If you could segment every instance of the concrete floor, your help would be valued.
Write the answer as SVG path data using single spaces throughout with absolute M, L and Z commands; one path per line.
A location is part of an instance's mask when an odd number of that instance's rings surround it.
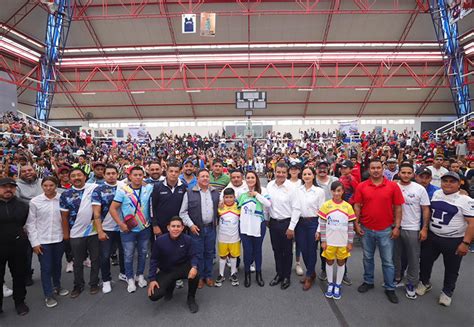
M 31 310 L 29 314 L 23 317 L 16 316 L 12 299 L 4 299 L 4 312 L 0 317 L 0 326 L 173 326 L 307 326 L 456 326 L 474 326 L 474 313 L 472 306 L 474 263 L 474 255 L 470 253 L 463 260 L 459 278 L 451 307 L 447 308 L 438 305 L 437 301 L 442 285 L 443 268 L 441 259 L 435 264 L 433 276 L 433 290 L 414 301 L 406 298 L 402 289 L 397 290 L 400 300 L 400 304 L 390 304 L 383 293 L 380 260 L 376 259 L 376 288 L 365 294 L 358 294 L 357 287 L 362 281 L 362 250 L 356 246 L 348 264 L 350 276 L 354 283 L 351 287 L 344 286 L 342 299 L 338 301 L 325 299 L 321 288 L 325 288 L 326 284 L 318 281 L 310 291 L 302 292 L 299 277 L 293 274 L 291 287 L 284 291 L 277 287 L 269 287 L 268 283 L 274 274 L 274 264 L 270 241 L 267 234 L 264 245 L 264 261 L 263 274 L 266 284 L 262 289 L 254 283 L 249 289 L 242 286 L 232 287 L 227 280 L 221 288 L 205 288 L 198 291 L 197 298 L 200 310 L 197 314 L 190 314 L 185 303 L 186 297 L 186 289 L 177 290 L 172 301 L 153 303 L 147 299 L 146 289 L 139 289 L 135 294 L 127 294 L 125 283 L 118 281 L 114 283 L 112 293 L 91 295 L 86 291 L 75 300 L 68 297 L 59 298 L 59 305 L 51 309 L 45 308 L 39 275 L 39 264 L 34 257 L 35 275 L 35 284 L 28 288 L 27 302 Z M 72 274 L 63 273 L 63 287 L 72 289 Z M 113 267 L 113 278 L 117 279 L 118 267 Z M 7 284 L 11 286 L 11 280 L 7 277 Z M 241 271 L 238 276 L 243 279 Z M 87 276 L 89 269 L 85 268 Z

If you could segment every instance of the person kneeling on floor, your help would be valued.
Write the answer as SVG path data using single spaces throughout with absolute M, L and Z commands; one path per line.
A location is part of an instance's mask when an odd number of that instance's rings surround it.
M 193 314 L 199 310 L 195 300 L 195 295 L 197 290 L 199 279 L 197 266 L 198 260 L 193 241 L 190 236 L 183 234 L 184 226 L 182 219 L 175 215 L 170 221 L 167 227 L 169 233 L 163 235 L 157 238 L 154 243 L 150 263 L 148 294 L 150 300 L 156 301 L 164 297 L 166 301 L 172 298 L 176 281 L 180 279 L 188 279 L 188 291 L 187 302 L 189 309 Z

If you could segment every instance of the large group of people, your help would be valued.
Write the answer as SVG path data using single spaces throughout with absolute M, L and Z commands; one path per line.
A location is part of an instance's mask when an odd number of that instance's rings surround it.
M 343 286 L 352 284 L 349 271 L 354 240 L 359 238 L 362 244 L 364 273 L 358 291 L 363 294 L 374 288 L 375 252 L 379 247 L 386 298 L 393 303 L 399 302 L 395 289 L 404 285 L 406 297 L 413 300 L 432 289 L 430 279 L 434 262 L 442 255 L 444 263 L 444 282 L 438 304 L 450 306 L 463 257 L 468 253 L 474 237 L 474 139 L 470 124 L 435 141 L 430 133 L 362 131 L 359 143 L 343 143 L 344 135 L 320 133 L 314 130 L 302 131 L 295 140 L 292 135 L 269 132 L 264 140 L 231 141 L 233 137 L 162 134 L 153 139 L 117 141 L 110 139 L 95 140 L 88 131 L 75 132 L 68 130 L 65 138 L 32 137 L 42 133 L 40 128 L 8 113 L 3 116 L 0 133 L 2 163 L 0 171 L 0 280 L 3 285 L 2 309 L 3 298 L 12 295 L 18 315 L 27 315 L 26 287 L 33 285 L 32 257 L 37 254 L 45 303 L 48 308 L 55 307 L 62 296 L 78 297 L 85 290 L 84 267 L 89 267 L 88 292 L 92 294 L 112 292 L 111 264 L 120 267 L 118 279 L 125 282 L 128 293 L 137 292 L 137 288 L 146 288 L 150 300 L 171 299 L 175 289 L 183 287 L 183 279 L 188 281 L 187 305 L 192 313 L 199 311 L 195 296 L 202 287 L 221 287 L 226 280 L 225 268 L 230 267 L 229 281 L 232 286 L 240 286 L 238 270 L 243 260 L 243 287 L 252 287 L 252 272 L 258 287 L 277 286 L 284 290 L 291 286 L 293 265 L 305 292 L 310 290 L 318 278 L 327 282 L 326 298 L 341 299 Z M 262 272 L 263 242 L 268 230 L 273 251 L 275 274 L 270 281 Z M 66 260 L 66 271 L 74 274 L 72 290 L 61 283 L 64 256 Z M 13 280 L 12 291 L 4 282 L 7 263 Z M 144 272 L 149 253 L 149 272 Z M 261 184 L 264 179 L 269 180 L 266 188 Z

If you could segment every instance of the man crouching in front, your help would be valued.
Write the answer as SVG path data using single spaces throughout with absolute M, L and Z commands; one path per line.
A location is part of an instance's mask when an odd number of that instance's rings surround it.
M 165 300 L 171 300 L 175 286 L 176 281 L 180 279 L 188 279 L 188 289 L 187 304 L 191 313 L 196 313 L 199 309 L 195 299 L 195 295 L 197 290 L 199 279 L 197 267 L 198 260 L 192 240 L 190 236 L 183 234 L 184 226 L 182 219 L 175 215 L 170 221 L 167 227 L 169 232 L 157 238 L 154 243 L 151 258 L 150 264 L 148 294 L 150 300 L 156 301 L 164 297 Z

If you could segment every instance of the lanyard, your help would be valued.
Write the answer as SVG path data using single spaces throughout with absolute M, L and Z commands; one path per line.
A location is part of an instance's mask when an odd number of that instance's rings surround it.
M 142 187 L 140 187 L 138 195 L 137 196 L 136 190 L 132 188 L 133 193 L 136 198 L 137 198 L 137 202 L 140 207 L 141 207 L 141 197 Z M 135 209 L 138 209 L 138 205 L 137 208 Z

